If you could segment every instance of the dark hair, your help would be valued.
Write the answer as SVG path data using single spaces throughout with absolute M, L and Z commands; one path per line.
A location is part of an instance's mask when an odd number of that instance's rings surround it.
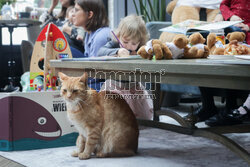
M 60 12 L 56 17 L 58 19 L 65 19 L 66 15 L 67 7 L 63 7 L 63 5 Z M 70 0 L 70 2 L 69 6 L 74 6 L 75 4 L 75 0 Z
M 93 16 L 88 22 L 86 25 L 85 29 L 88 31 L 94 31 L 98 29 L 99 28 L 103 27 L 107 27 L 109 24 L 108 18 L 106 12 L 105 7 L 102 0 L 76 0 L 76 3 L 86 12 L 92 11 L 93 12 Z

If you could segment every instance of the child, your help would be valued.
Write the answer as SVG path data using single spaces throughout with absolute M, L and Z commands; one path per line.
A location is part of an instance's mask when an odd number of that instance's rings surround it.
M 85 57 L 96 57 L 97 55 L 98 50 L 107 43 L 109 38 L 110 38 L 110 29 L 108 26 L 109 23 L 105 8 L 102 0 L 76 0 L 75 3 L 76 3 L 75 8 L 75 12 L 73 15 L 74 25 L 76 26 L 80 26 L 84 28 L 86 32 L 85 36 L 84 45 L 85 49 L 84 54 Z
M 83 27 L 78 27 L 73 25 L 73 18 L 74 10 L 74 6 L 71 6 L 67 8 L 66 15 L 66 21 L 64 25 L 63 26 L 62 30 L 68 41 L 70 46 L 75 48 L 81 51 L 82 52 L 84 52 L 83 40 L 85 35 L 85 31 L 84 31 Z
M 75 0 L 60 0 L 61 8 L 61 10 L 59 14 L 58 15 L 54 15 L 53 12 L 55 8 L 58 4 L 59 0 L 52 0 L 51 3 L 51 5 L 49 9 L 43 13 L 42 14 L 39 19 L 43 24 L 40 26 L 43 28 L 49 23 L 51 22 L 55 24 L 61 30 L 63 25 L 65 21 L 66 13 L 67 8 L 70 6 L 75 5 Z
M 131 54 L 136 54 L 136 52 L 141 46 L 145 44 L 149 37 L 149 35 L 146 29 L 145 23 L 140 16 L 130 15 L 122 19 L 115 33 L 117 35 L 113 36 L 113 39 L 111 40 L 104 46 L 98 51 L 98 56 L 114 55 L 123 56 L 128 56 Z M 116 81 L 106 78 L 107 79 L 103 85 L 101 90 L 109 90 L 116 97 L 117 93 L 120 98 L 124 98 L 134 113 L 137 118 L 146 119 L 152 120 L 153 116 L 153 103 L 152 99 L 146 97 L 150 94 L 140 82 L 123 82 Z M 141 96 L 137 98 L 137 96 Z
M 113 36 L 112 40 L 111 40 L 104 46 L 98 51 L 98 56 L 116 55 L 120 57 L 121 56 L 127 56 L 131 54 L 136 54 L 136 52 L 143 44 L 144 46 L 146 42 L 149 38 L 149 35 L 146 29 L 145 23 L 140 16 L 132 15 L 130 15 L 122 19 L 116 31 Z M 117 37 L 118 39 L 115 38 Z

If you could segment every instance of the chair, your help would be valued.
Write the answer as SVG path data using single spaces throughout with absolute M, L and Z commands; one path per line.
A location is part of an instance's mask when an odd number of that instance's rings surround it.
M 21 57 L 23 72 L 26 72 L 30 70 L 30 63 L 33 50 L 33 43 L 29 42 L 31 41 L 22 40 L 21 45 Z

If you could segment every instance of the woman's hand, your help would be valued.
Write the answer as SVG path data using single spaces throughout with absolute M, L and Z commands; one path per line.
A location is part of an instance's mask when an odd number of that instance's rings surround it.
M 217 14 L 214 20 L 212 21 L 215 22 L 223 21 L 223 17 L 222 14 Z
M 237 15 L 233 15 L 232 17 L 231 15 L 230 21 L 241 21 L 242 19 L 238 16 Z
M 243 23 L 240 23 L 235 25 L 236 26 L 242 29 L 242 30 L 247 32 L 250 31 L 250 29 L 248 25 Z
M 117 56 L 120 57 L 128 57 L 130 53 L 127 49 L 123 48 L 120 48 L 118 51 Z

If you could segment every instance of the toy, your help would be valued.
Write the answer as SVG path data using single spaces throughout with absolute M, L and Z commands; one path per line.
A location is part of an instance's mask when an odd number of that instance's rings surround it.
M 146 46 L 142 46 L 138 51 L 138 54 L 143 58 L 152 60 L 153 54 L 158 54 L 158 56 L 156 56 L 156 60 L 166 59 L 170 59 L 189 58 L 202 58 L 207 57 L 208 54 L 201 54 L 197 47 L 188 47 L 189 40 L 188 39 L 185 35 L 181 34 L 179 34 L 175 36 L 173 42 L 166 42 L 165 44 L 160 42 L 161 41 L 157 40 L 148 41 Z M 153 41 L 159 41 L 161 47 L 160 47 L 156 45 L 158 47 L 154 47 Z M 149 45 L 152 44 L 152 46 Z
M 204 3 L 203 5 L 201 1 L 190 1 L 178 0 L 174 0 L 169 3 L 168 4 L 166 10 L 169 15 L 171 15 L 171 20 L 173 25 L 187 20 L 200 20 L 200 8 L 205 8 L 208 6 Z M 206 21 L 211 22 L 213 21 L 219 12 L 219 7 L 220 1 L 213 1 L 214 5 L 213 7 L 217 9 L 206 9 L 207 19 Z M 163 42 L 172 42 L 173 39 L 176 34 L 167 32 L 162 32 L 159 39 Z
M 229 41 L 231 42 L 227 45 L 226 46 L 224 51 L 224 55 L 250 55 L 250 47 L 247 46 L 243 44 L 238 44 L 240 43 L 236 40 L 232 40 L 234 41 Z
M 235 40 L 237 40 L 239 42 L 244 42 L 246 37 L 245 33 L 243 32 L 231 32 L 233 33 L 228 33 L 226 37 L 227 38 L 229 42 Z
M 30 72 L 24 72 L 26 73 L 22 74 L 20 83 L 22 87 L 22 92 L 28 92 L 30 89 Z
M 207 37 L 207 44 L 209 51 L 210 55 L 224 55 L 225 46 L 222 43 L 222 42 L 216 39 L 216 34 L 214 33 L 210 33 Z
M 229 40 L 229 44 L 227 45 L 223 45 L 220 41 L 216 39 L 216 34 L 212 33 L 210 33 L 207 37 L 207 45 L 209 49 L 210 53 L 210 55 L 230 55 L 243 54 L 243 53 L 247 54 L 249 52 L 247 51 L 249 47 L 245 46 L 241 46 L 243 42 L 245 39 L 245 33 L 241 32 L 233 32 L 228 34 L 227 34 L 226 38 Z M 226 51 L 225 49 L 226 47 Z
M 229 44 L 228 44 L 225 46 L 224 55 L 250 55 L 250 47 L 248 45 L 244 44 L 243 45 L 243 41 L 245 41 L 245 38 L 246 36 L 244 32 L 234 32 L 227 34 L 226 38 L 229 40 Z
M 138 51 L 137 54 L 141 55 L 142 58 L 151 60 L 153 58 L 153 54 L 155 54 L 155 58 L 156 60 L 165 59 L 170 59 L 172 58 L 172 54 L 168 47 L 163 43 L 159 40 L 155 39 L 147 42 L 146 45 L 142 46 Z
M 204 58 L 208 57 L 209 53 L 209 49 L 208 46 L 204 45 L 204 44 L 206 41 L 205 37 L 204 39 L 203 36 L 198 32 L 196 32 L 189 36 L 189 43 L 191 47 L 196 47 L 198 49 L 197 53 L 197 57 Z
M 50 23 L 43 29 L 42 30 L 39 35 L 34 46 L 30 66 L 30 89 L 33 90 L 42 90 L 42 85 L 45 92 L 47 90 L 47 86 L 50 86 L 50 89 L 55 90 L 56 90 L 56 84 L 55 86 L 56 81 L 55 72 L 53 68 L 50 68 L 50 63 L 48 62 L 52 59 L 57 59 L 63 57 L 72 58 L 71 50 L 67 41 L 63 34 L 57 26 L 51 23 Z M 39 81 L 39 84 L 34 84 L 34 80 L 38 77 L 36 76 L 41 76 L 46 79 L 43 80 L 43 86 Z M 45 76 L 49 75 L 49 77 L 44 77 L 45 74 Z

